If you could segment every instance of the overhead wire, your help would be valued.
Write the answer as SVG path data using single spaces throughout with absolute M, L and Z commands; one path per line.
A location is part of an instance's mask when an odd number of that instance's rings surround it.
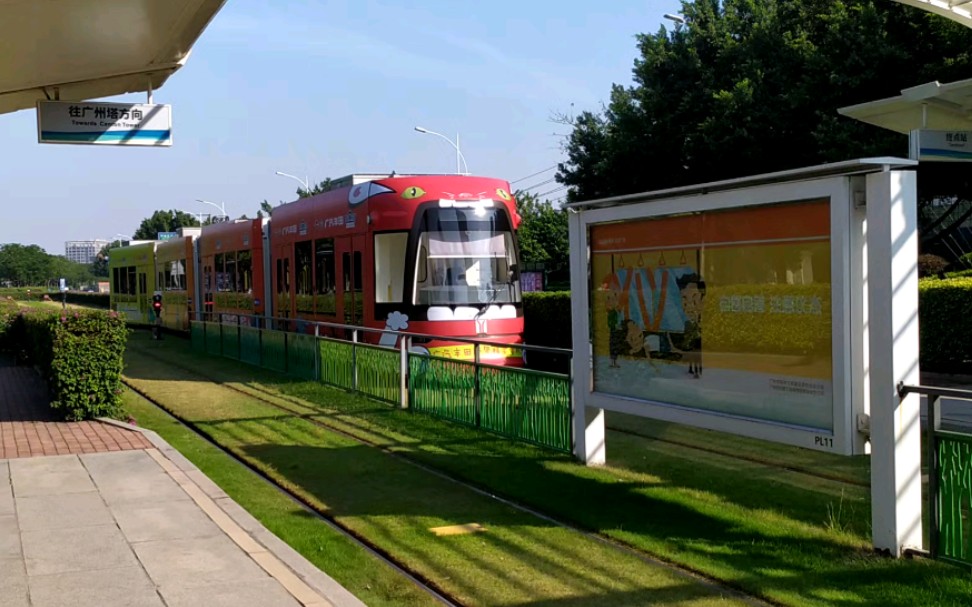
M 528 187 L 518 188 L 519 190 L 524 191 L 528 191 L 553 182 L 557 179 L 554 177 L 538 183 Z
M 555 164 L 555 165 L 534 173 L 510 182 L 512 184 L 518 183 L 547 172 L 554 169 L 558 168 L 559 164 Z

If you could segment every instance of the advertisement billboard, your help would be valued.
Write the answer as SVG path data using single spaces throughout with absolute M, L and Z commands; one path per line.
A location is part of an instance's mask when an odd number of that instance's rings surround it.
M 831 302 L 831 207 L 829 197 L 810 200 L 719 209 L 591 225 L 589 234 L 593 392 L 807 428 L 826 433 L 834 432 L 833 352 Z

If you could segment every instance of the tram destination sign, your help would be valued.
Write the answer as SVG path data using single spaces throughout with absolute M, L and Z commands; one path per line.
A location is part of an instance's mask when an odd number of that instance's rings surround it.
M 65 143 L 133 146 L 172 146 L 171 105 L 112 103 L 94 101 L 38 101 L 37 108 L 38 143 Z

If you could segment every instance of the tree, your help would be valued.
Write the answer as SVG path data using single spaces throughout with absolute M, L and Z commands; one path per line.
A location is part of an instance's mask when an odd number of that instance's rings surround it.
M 298 199 L 304 198 L 330 191 L 335 188 L 330 177 L 326 179 L 312 186 L 310 189 L 298 188 L 296 192 Z M 257 217 L 261 218 L 265 216 L 270 216 L 274 207 L 268 200 L 264 199 L 260 204 L 260 208 L 257 213 Z M 285 204 L 287 201 L 281 201 L 277 204 Z
M 567 211 L 555 207 L 549 200 L 542 201 L 535 195 L 528 192 L 519 191 L 514 193 L 514 197 L 517 202 L 517 210 L 522 219 L 517 233 L 523 263 L 543 263 L 548 269 L 555 270 L 565 266 L 569 260 Z
M 175 231 L 182 227 L 198 227 L 200 224 L 196 217 L 188 213 L 176 210 L 158 210 L 153 213 L 151 217 L 144 219 L 137 230 L 132 235 L 133 239 L 138 240 L 152 240 L 156 239 L 159 232 L 168 232 Z
M 686 24 L 637 37 L 639 54 L 633 65 L 633 87 L 613 86 L 608 104 L 599 112 L 586 112 L 566 121 L 573 127 L 565 142 L 566 161 L 559 166 L 557 180 L 569 186 L 568 200 L 573 201 L 705 182 L 858 157 L 905 154 L 908 138 L 837 115 L 836 108 L 899 94 L 901 89 L 933 80 L 950 81 L 972 76 L 972 31 L 946 19 L 902 5 L 875 0 L 700 0 L 682 3 Z M 924 180 L 922 200 L 929 201 L 956 184 Z
M 305 198 L 333 190 L 332 179 L 327 178 L 313 186 L 308 190 L 299 187 L 297 191 L 298 198 Z
M 50 256 L 39 245 L 23 245 L 15 243 L 0 245 L 0 280 L 8 281 L 17 286 L 40 285 L 45 283 L 50 277 L 52 270 Z

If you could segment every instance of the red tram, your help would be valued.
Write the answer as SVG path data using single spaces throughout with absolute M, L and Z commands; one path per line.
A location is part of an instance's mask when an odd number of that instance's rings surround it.
M 163 299 L 164 326 L 184 331 L 191 316 L 220 322 L 256 324 L 259 318 L 278 319 L 276 326 L 300 329 L 316 321 L 430 335 L 412 344 L 434 355 L 471 360 L 475 356 L 473 346 L 449 338 L 477 338 L 497 345 L 480 346 L 480 360 L 494 364 L 520 365 L 523 324 L 516 231 L 520 221 L 508 182 L 497 179 L 456 175 L 353 175 L 335 181 L 333 190 L 274 208 L 270 219 L 244 219 L 205 226 L 197 240 L 187 236 L 176 242 L 157 245 L 161 255 L 137 263 L 124 249 L 112 251 L 110 261 L 115 273 L 144 271 L 138 263 L 154 265 Z M 121 310 L 127 303 L 125 292 L 112 288 L 112 308 Z M 374 333 L 373 341 L 394 347 L 396 335 Z M 154 287 L 146 282 L 137 284 L 143 304 Z
M 442 336 L 421 345 L 434 355 L 473 359 L 472 347 L 447 339 L 451 337 L 474 337 L 505 345 L 480 348 L 480 360 L 497 364 L 520 364 L 520 351 L 513 344 L 522 343 L 523 319 L 515 232 L 520 222 L 507 181 L 473 176 L 425 175 L 421 176 L 350 176 L 329 192 L 274 208 L 270 229 L 270 255 L 273 316 L 311 321 L 326 321 Z M 382 344 L 394 345 L 393 334 L 381 336 Z

